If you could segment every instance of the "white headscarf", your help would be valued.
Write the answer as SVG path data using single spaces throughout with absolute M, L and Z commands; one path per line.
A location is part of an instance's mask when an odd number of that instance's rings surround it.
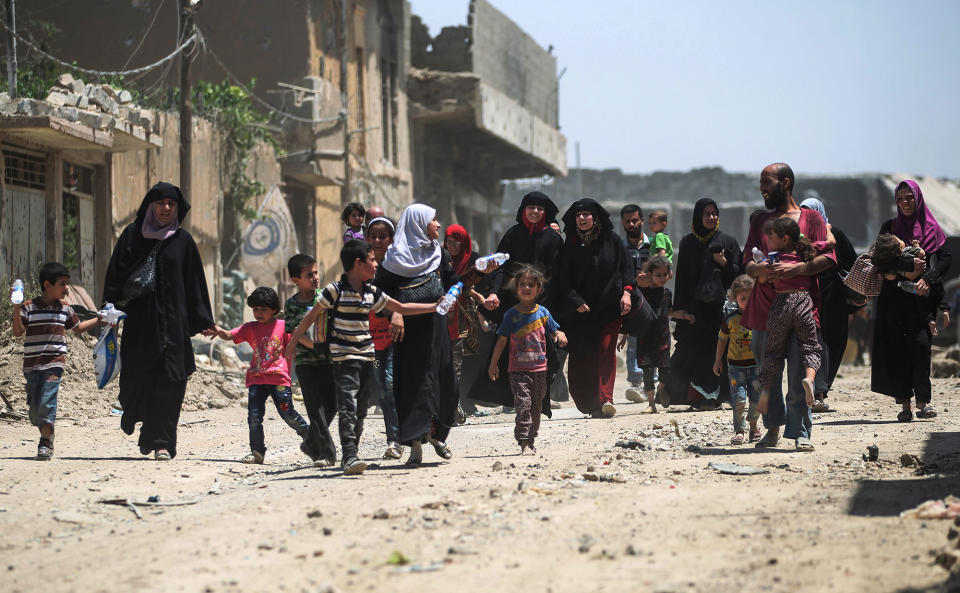
M 441 248 L 438 241 L 429 239 L 427 235 L 427 226 L 435 218 L 436 210 L 423 204 L 412 204 L 404 210 L 399 219 L 393 241 L 388 248 L 382 265 L 387 270 L 400 276 L 410 278 L 434 271 L 439 267 L 441 260 Z

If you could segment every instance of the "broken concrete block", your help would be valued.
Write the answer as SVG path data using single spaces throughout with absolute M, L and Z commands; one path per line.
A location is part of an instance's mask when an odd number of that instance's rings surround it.
M 66 106 L 62 106 L 55 110 L 54 114 L 58 117 L 65 120 L 73 122 L 78 120 L 79 115 L 79 111 L 76 107 Z
M 16 113 L 19 114 L 32 116 L 47 115 L 53 110 L 52 106 L 46 103 L 32 99 L 21 99 L 17 104 Z
M 81 124 L 82 124 L 95 129 L 102 129 L 104 126 L 104 115 L 94 112 L 80 110 L 82 111 L 78 111 L 78 118 Z
M 71 73 L 62 73 L 57 79 L 56 86 L 66 89 L 71 89 L 73 84 L 75 80 Z
M 104 88 L 109 88 L 107 84 L 102 87 L 94 88 L 89 95 L 89 102 L 98 106 L 105 112 L 115 116 L 119 115 L 119 105 Z
M 130 103 L 132 100 L 132 96 L 130 92 L 126 90 L 121 90 L 118 96 L 119 103 L 122 104 Z
M 58 92 L 50 92 L 44 100 L 47 104 L 48 103 L 54 107 L 61 107 L 67 103 L 65 95 Z
M 90 108 L 89 101 L 89 97 L 83 94 L 79 95 L 75 104 L 78 108 L 85 109 Z
M 79 95 L 83 93 L 85 86 L 83 80 L 79 79 L 75 79 L 70 86 L 70 90 L 74 93 Z
M 111 86 L 107 84 L 103 84 L 98 87 L 114 100 L 118 99 L 118 94 L 116 90 Z
M 141 109 L 139 112 L 139 119 L 135 123 L 143 127 L 148 128 L 152 126 L 154 120 L 154 116 L 152 111 L 147 109 Z

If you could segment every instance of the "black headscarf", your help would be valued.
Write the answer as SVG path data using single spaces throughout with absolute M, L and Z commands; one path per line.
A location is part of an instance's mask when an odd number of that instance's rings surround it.
M 716 208 L 719 214 L 719 208 L 715 201 L 710 198 L 705 197 L 698 200 L 695 204 L 693 212 L 692 224 L 691 229 L 695 237 L 702 243 L 709 243 L 712 239 L 719 231 L 719 217 L 716 226 L 712 229 L 707 229 L 702 222 L 703 214 L 707 206 L 712 205 Z
M 609 213 L 594 199 L 585 197 L 573 203 L 564 214 L 562 218 L 567 243 L 576 243 L 581 241 L 576 223 L 576 213 L 583 211 L 589 211 L 593 216 L 594 224 L 598 229 L 599 235 L 601 238 L 611 232 L 613 228 Z
M 524 218 L 524 211 L 527 206 L 536 205 L 544 207 L 544 220 L 547 226 L 555 221 L 559 210 L 553 201 L 546 195 L 539 191 L 533 191 L 524 195 L 517 212 L 516 219 L 518 223 L 526 225 Z
M 104 290 L 104 301 L 115 302 L 121 298 L 123 287 L 127 278 L 144 260 L 156 244 L 157 240 L 145 238 L 142 233 L 143 224 L 149 208 L 154 202 L 165 199 L 174 199 L 177 203 L 177 217 L 181 226 L 191 206 L 183 196 L 180 188 L 169 183 L 159 182 L 148 191 L 141 203 L 135 220 L 121 236 L 116 246 L 107 273 Z

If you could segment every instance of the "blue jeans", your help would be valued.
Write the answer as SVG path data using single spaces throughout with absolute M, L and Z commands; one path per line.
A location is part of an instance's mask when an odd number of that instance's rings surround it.
M 806 403 L 806 399 L 801 380 L 805 377 L 800 344 L 792 332 L 787 341 L 788 345 L 787 365 L 788 391 L 785 398 L 783 393 L 781 377 L 775 378 L 771 386 L 768 411 L 763 417 L 764 426 L 769 429 L 785 426 L 783 437 L 791 439 L 810 438 L 812 433 L 812 416 L 810 408 Z M 767 336 L 767 330 L 752 330 L 751 348 L 755 359 L 762 365 Z
M 730 384 L 731 402 L 733 409 L 734 432 L 739 434 L 745 432 L 744 420 L 750 423 L 756 422 L 759 416 L 757 408 L 760 392 L 760 385 L 759 381 L 760 371 L 760 365 L 740 366 L 728 364 L 728 373 Z M 749 409 L 747 405 L 749 400 Z
M 290 386 L 272 385 L 249 385 L 248 390 L 248 420 L 250 449 L 264 455 L 266 451 L 264 440 L 263 423 L 266 400 L 272 396 L 279 415 L 302 438 L 306 438 L 309 431 L 309 426 L 302 416 L 295 410 Z
M 634 387 L 641 387 L 643 383 L 644 374 L 642 369 L 637 365 L 637 342 L 638 338 L 635 336 L 627 336 L 626 356 L 627 378 L 629 384 Z
M 57 411 L 57 397 L 63 370 L 62 368 L 53 368 L 49 369 L 24 371 L 26 382 L 26 396 L 30 422 L 35 426 L 54 425 Z
M 387 442 L 399 442 L 399 420 L 393 385 L 393 346 L 391 345 L 388 349 L 376 351 L 375 365 L 376 369 L 376 376 L 380 390 L 380 405 L 383 412 Z

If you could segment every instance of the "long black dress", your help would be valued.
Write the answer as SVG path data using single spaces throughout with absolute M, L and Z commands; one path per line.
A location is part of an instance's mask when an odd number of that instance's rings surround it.
M 848 339 L 849 330 L 848 315 L 856 309 L 847 303 L 841 274 L 849 271 L 857 256 L 852 243 L 842 230 L 834 226 L 832 230 L 836 243 L 835 251 L 837 258 L 837 266 L 819 274 L 818 279 L 821 299 L 820 310 L 821 331 L 827 354 L 827 362 L 825 380 L 827 391 L 830 390 L 840 367 Z
M 142 228 L 147 210 L 154 201 L 169 198 L 177 200 L 177 213 L 181 225 L 190 207 L 178 188 L 165 183 L 158 183 L 144 197 L 134 222 L 125 228 L 114 249 L 106 275 L 103 296 L 104 302 L 112 302 L 127 313 L 121 337 L 121 364 L 119 400 L 123 408 L 121 427 L 125 433 L 132 434 L 137 422 L 143 422 L 138 443 L 143 454 L 166 448 L 173 458 L 176 454 L 177 426 L 188 378 L 196 369 L 190 337 L 214 325 L 202 262 L 196 245 L 190 233 L 180 227 L 171 237 L 160 241 L 143 237 Z M 126 301 L 131 291 L 126 281 L 143 263 L 156 248 L 156 273 L 154 291 Z
M 915 397 L 919 405 L 929 403 L 931 399 L 931 335 L 928 322 L 935 319 L 938 306 L 943 297 L 944 291 L 942 276 L 946 274 L 951 264 L 951 255 L 945 243 L 938 251 L 926 255 L 927 271 L 922 277 L 931 288 L 926 296 L 921 296 L 901 290 L 896 280 L 884 280 L 881 290 L 876 302 L 874 336 L 871 357 L 871 391 L 894 397 L 900 403 Z M 891 233 L 893 219 L 883 223 L 880 233 Z
M 674 336 L 676 343 L 670 366 L 670 379 L 667 383 L 671 403 L 681 405 L 701 398 L 688 399 L 688 391 L 691 386 L 702 396 L 708 399 L 721 400 L 729 396 L 729 386 L 726 376 L 726 368 L 719 378 L 712 371 L 718 333 L 722 319 L 723 299 L 710 302 L 699 301 L 695 295 L 707 258 L 713 261 L 712 254 L 722 250 L 727 261 L 725 268 L 714 263 L 715 268 L 719 270 L 722 285 L 725 291 L 741 271 L 742 252 L 736 239 L 718 230 L 709 241 L 703 242 L 692 232 L 681 240 L 676 257 L 677 261 L 673 305 L 675 311 L 683 310 L 694 315 L 696 322 L 677 321 Z M 705 206 L 694 212 L 695 223 L 699 221 Z
M 529 192 L 522 200 L 516 215 L 517 224 L 508 229 L 498 244 L 497 251 L 510 254 L 510 258 L 505 265 L 492 273 L 478 288 L 482 291 L 485 287 L 489 294 L 496 293 L 501 302 L 500 307 L 491 312 L 482 308 L 478 309 L 482 316 L 499 324 L 505 312 L 518 303 L 515 294 L 505 288 L 519 264 L 530 264 L 539 268 L 546 276 L 547 282 L 539 302 L 554 314 L 554 277 L 563 241 L 559 233 L 548 226 L 538 229 L 531 229 L 524 221 L 524 210 L 529 205 L 540 205 L 544 207 L 544 222 L 548 225 L 555 220 L 559 208 L 542 192 Z M 507 370 L 509 354 L 506 348 L 499 361 L 500 373 L 498 381 L 490 381 L 487 371 L 497 337 L 493 331 L 481 336 L 481 351 L 487 355 L 474 357 L 464 364 L 463 376 L 471 381 L 464 384 L 471 399 L 500 405 L 514 406 L 513 396 L 510 389 Z M 552 341 L 548 341 L 550 368 L 548 372 L 548 391 L 560 364 Z M 543 413 L 550 417 L 549 398 L 544 397 Z
M 446 441 L 455 420 L 459 394 L 446 317 L 437 313 L 404 316 L 404 338 L 394 342 L 393 384 L 399 420 L 399 439 L 406 445 L 424 439 L 428 434 L 440 441 Z M 375 283 L 391 297 L 401 302 L 431 303 L 440 299 L 448 288 L 460 280 L 453 271 L 449 254 L 443 249 L 439 268 L 417 278 L 406 278 L 379 267 Z

